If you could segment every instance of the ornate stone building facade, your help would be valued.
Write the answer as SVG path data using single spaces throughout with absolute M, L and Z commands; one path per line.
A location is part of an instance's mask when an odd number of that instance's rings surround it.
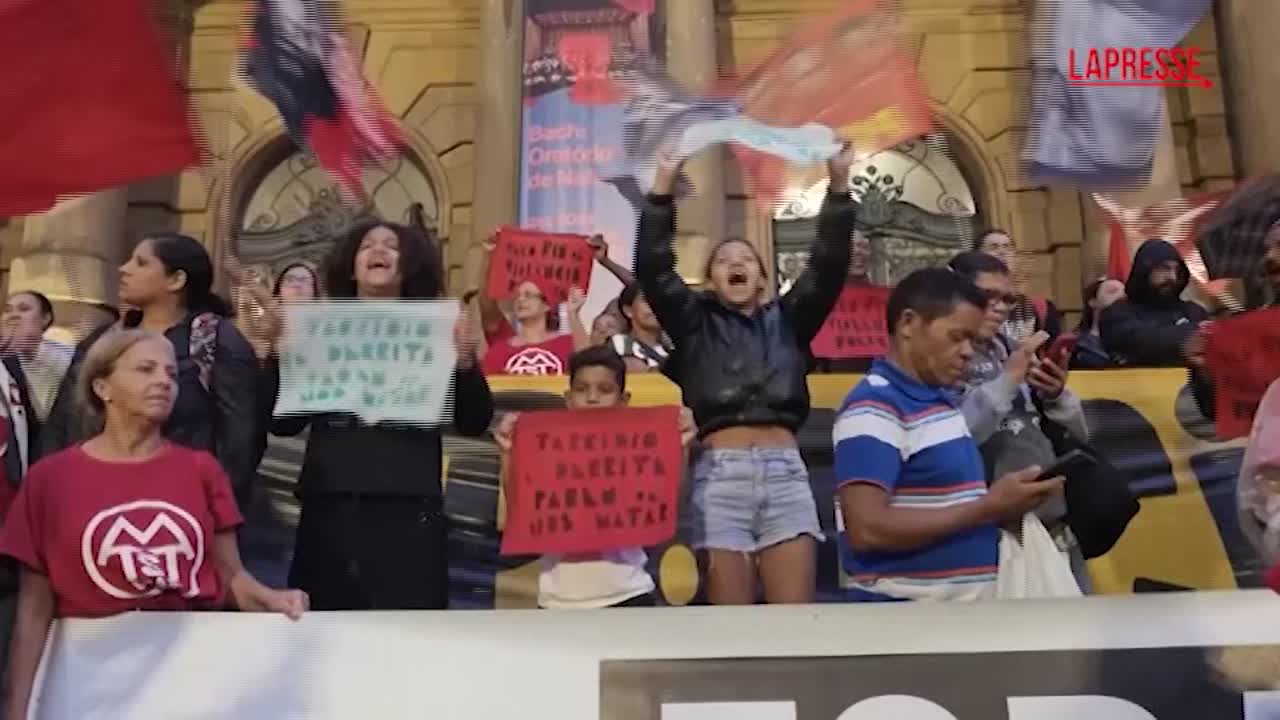
M 87 325 L 115 295 L 115 268 L 147 230 L 177 229 L 202 239 L 217 256 L 231 250 L 266 273 L 295 258 L 318 258 L 334 233 L 361 212 L 401 220 L 418 211 L 442 238 L 451 289 L 457 294 L 474 283 L 477 238 L 517 215 L 521 0 L 346 0 L 352 43 L 363 51 L 365 70 L 406 130 L 410 152 L 395 166 L 366 173 L 372 207 L 344 209 L 310 159 L 292 148 L 271 105 L 234 78 L 248 3 L 220 0 L 197 7 L 170 0 L 164 15 L 184 41 L 177 50 L 211 159 L 201 169 L 68 202 L 45 216 L 0 220 L 0 267 L 10 288 L 39 288 L 58 301 L 61 323 Z M 1080 283 L 1102 270 L 1105 234 L 1086 199 L 1075 191 L 1037 186 L 1022 176 L 1017 160 L 1026 129 L 1023 118 L 1028 96 L 1026 49 L 1029 2 L 1022 0 L 904 0 L 905 24 L 937 121 L 937 132 L 860 162 L 854 188 L 864 204 L 863 219 L 876 242 L 877 273 L 886 280 L 956 251 L 982 226 L 1008 227 L 1026 252 L 1024 281 L 1030 290 L 1051 295 L 1068 311 L 1080 308 Z M 1200 49 L 1203 70 L 1215 80 L 1212 87 L 1168 90 L 1168 117 L 1150 186 L 1130 199 L 1144 204 L 1188 191 L 1228 188 L 1240 174 L 1273 171 L 1280 165 L 1280 127 L 1267 119 L 1280 91 L 1266 43 L 1280 28 L 1280 4 L 1220 0 L 1220 6 L 1183 43 Z M 667 61 L 679 80 L 695 83 L 758 60 L 807 13 L 820 12 L 837 0 L 664 0 Z M 804 190 L 774 218 L 757 210 L 744 193 L 738 170 L 727 152 L 693 162 L 691 172 L 704 193 L 681 211 L 680 263 L 690 276 L 701 265 L 708 237 L 744 236 L 773 258 L 792 252 L 813 212 Z

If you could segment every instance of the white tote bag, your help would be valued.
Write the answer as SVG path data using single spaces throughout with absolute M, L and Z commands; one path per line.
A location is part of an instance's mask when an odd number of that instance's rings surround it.
M 1024 599 L 1082 597 L 1083 595 L 1073 574 L 1068 557 L 1058 548 L 1049 532 L 1035 514 L 1029 512 L 1022 519 L 1022 543 L 1012 533 L 1002 530 L 1001 534 L 996 599 Z

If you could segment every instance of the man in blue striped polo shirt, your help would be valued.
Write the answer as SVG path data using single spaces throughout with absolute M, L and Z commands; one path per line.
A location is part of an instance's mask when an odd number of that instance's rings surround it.
M 849 394 L 833 427 L 835 470 L 846 535 L 841 551 L 843 566 L 852 579 L 851 599 L 866 601 L 919 600 L 976 600 L 993 596 L 998 563 L 999 527 L 1035 508 L 1064 483 L 1061 478 L 1037 482 L 1038 466 L 1005 475 L 988 488 L 982 458 L 959 410 L 954 391 L 974 351 L 972 346 L 984 317 L 986 298 L 970 281 L 946 269 L 922 269 L 898 283 L 887 304 L 887 323 L 892 342 L 889 355 L 874 362 L 866 377 Z

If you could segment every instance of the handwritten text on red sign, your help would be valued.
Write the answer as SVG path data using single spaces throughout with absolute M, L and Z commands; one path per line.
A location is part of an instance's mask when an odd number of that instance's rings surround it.
M 594 258 L 592 249 L 586 237 L 580 235 L 548 233 L 505 227 L 499 230 L 496 247 L 491 258 L 487 285 L 489 294 L 496 299 L 506 299 L 522 282 L 529 281 L 552 290 L 557 298 L 547 298 L 549 303 L 554 304 L 566 297 L 571 287 L 588 291 Z
M 678 425 L 679 408 L 665 407 L 536 412 L 522 414 L 514 433 L 509 472 L 508 516 L 502 544 L 503 554 L 565 554 L 599 552 L 627 547 L 642 547 L 663 543 L 675 534 L 678 496 L 683 470 L 683 453 Z
M 870 285 L 847 285 L 810 347 L 815 357 L 837 359 L 865 358 L 882 356 L 888 352 L 886 309 L 890 290 L 886 287 Z

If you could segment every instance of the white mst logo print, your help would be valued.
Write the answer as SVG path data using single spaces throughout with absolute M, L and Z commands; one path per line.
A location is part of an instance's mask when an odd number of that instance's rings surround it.
M 87 524 L 82 537 L 82 559 L 86 572 L 98 588 L 112 597 L 127 600 L 157 596 L 164 592 L 185 587 L 183 597 L 197 597 L 200 591 L 197 578 L 204 559 L 204 535 L 201 526 L 190 513 L 167 502 L 156 500 L 140 500 L 111 507 L 96 514 Z M 103 570 L 117 563 L 127 584 L 122 587 L 104 575 Z M 142 530 L 128 518 L 130 512 L 137 518 L 148 517 Z M 107 530 L 97 539 L 99 528 L 104 526 Z
M 563 374 L 563 363 L 554 353 L 542 348 L 532 347 L 522 350 L 514 355 L 507 361 L 505 369 L 508 374 L 517 375 L 552 375 Z

